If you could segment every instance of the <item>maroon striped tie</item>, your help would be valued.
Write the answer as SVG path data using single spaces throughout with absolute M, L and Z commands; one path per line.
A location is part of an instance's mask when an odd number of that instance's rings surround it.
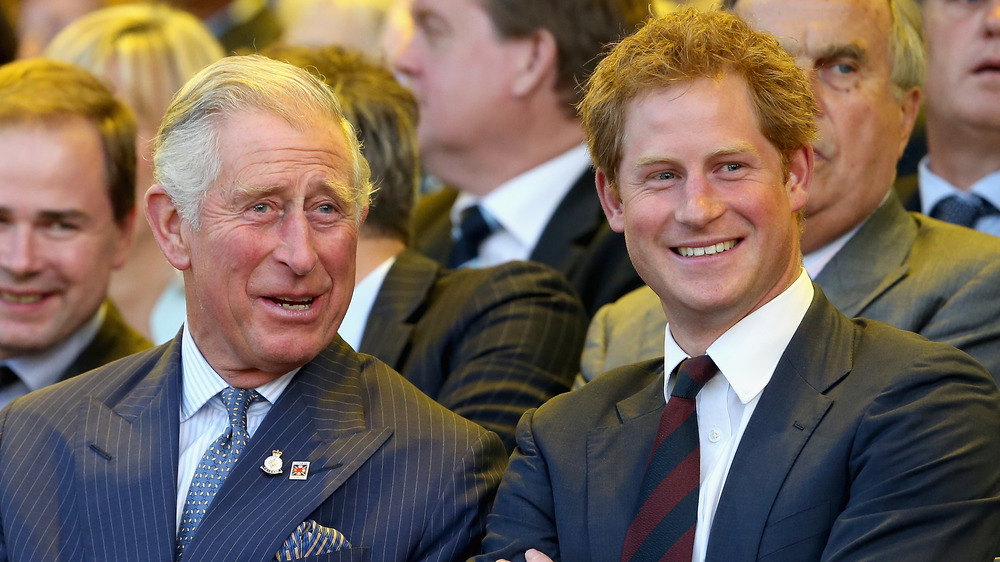
M 699 445 L 695 397 L 705 383 L 719 371 L 707 354 L 682 361 L 669 401 L 662 413 L 656 438 L 641 486 L 637 513 L 628 529 L 621 558 L 622 562 L 654 561 L 677 562 L 690 562 L 692 558 L 698 503 L 700 475 Z

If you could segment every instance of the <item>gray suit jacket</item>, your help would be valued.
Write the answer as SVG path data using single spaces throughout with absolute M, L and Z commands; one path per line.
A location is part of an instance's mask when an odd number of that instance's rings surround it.
M 865 319 L 849 320 L 832 307 L 819 289 L 763 392 L 742 437 L 720 497 L 706 553 L 706 562 L 916 561 L 988 561 L 998 552 L 1000 533 L 1000 392 L 983 368 L 953 348 Z M 489 517 L 481 562 L 503 558 L 520 561 L 526 548 L 537 548 L 558 560 L 577 562 L 619 560 L 628 525 L 636 512 L 639 489 L 664 405 L 662 359 L 613 370 L 575 391 L 561 395 L 525 415 L 518 427 L 518 444 Z
M 444 406 L 498 434 L 512 451 L 516 423 L 525 410 L 539 405 L 556 394 L 567 391 L 578 368 L 587 319 L 579 300 L 559 273 L 543 265 L 531 262 L 512 262 L 491 268 L 450 270 L 411 250 L 399 254 L 383 283 L 370 312 L 359 351 L 376 356 Z
M 354 560 L 454 560 L 478 545 L 484 515 L 506 460 L 499 438 L 442 408 L 376 359 L 356 354 L 340 338 L 300 370 L 267 415 L 213 501 L 184 558 L 193 561 L 269 561 L 298 524 L 308 519 L 344 532 L 352 550 L 310 558 L 317 561 Z M 18 399 L 0 413 L 0 561 L 173 561 L 174 555 L 180 385 L 180 345 L 177 340 Z M 274 449 L 283 450 L 283 459 L 310 461 L 308 480 L 300 481 L 265 474 L 259 467 Z
M 1000 238 L 905 211 L 893 193 L 833 258 L 814 281 L 823 289 L 832 304 L 847 316 L 860 316 L 885 322 L 961 349 L 983 364 L 996 379 L 1000 381 Z M 586 381 L 611 368 L 662 355 L 665 319 L 659 300 L 647 286 L 600 310 L 591 324 L 582 356 L 582 376 Z

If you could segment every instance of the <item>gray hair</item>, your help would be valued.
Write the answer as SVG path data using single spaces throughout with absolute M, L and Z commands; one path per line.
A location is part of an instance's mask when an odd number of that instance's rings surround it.
M 891 67 L 891 81 L 896 88 L 897 97 L 916 86 L 923 85 L 925 74 L 925 44 L 922 26 L 920 5 L 914 0 L 886 0 L 889 4 L 892 22 L 889 40 L 889 52 Z M 722 8 L 732 11 L 739 0 L 722 0 Z
M 263 111 L 282 118 L 292 126 L 306 128 L 325 118 L 331 123 L 339 126 L 351 153 L 351 204 L 356 224 L 360 224 L 362 209 L 368 206 L 371 192 L 370 172 L 353 128 L 345 118 L 337 98 L 328 86 L 310 73 L 288 64 L 257 55 L 227 57 L 200 71 L 179 91 L 167 109 L 153 146 L 154 175 L 157 183 L 161 184 L 185 221 L 195 229 L 200 227 L 201 206 L 205 194 L 221 173 L 219 127 L 226 117 L 242 112 Z

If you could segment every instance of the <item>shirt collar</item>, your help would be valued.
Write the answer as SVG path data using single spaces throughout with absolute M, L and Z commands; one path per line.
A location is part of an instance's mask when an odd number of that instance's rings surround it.
M 369 315 L 386 277 L 389 271 L 396 260 L 396 256 L 393 256 L 383 262 L 356 284 L 348 309 L 337 332 L 354 350 L 358 350 L 362 340 Z
M 59 381 L 62 375 L 73 363 L 93 340 L 96 336 L 107 314 L 107 302 L 104 302 L 90 320 L 83 324 L 83 326 L 57 346 L 41 354 L 11 358 L 5 362 L 11 368 L 30 391 L 34 391 Z
M 575 184 L 579 177 L 589 170 L 591 163 L 586 145 L 580 145 L 508 181 L 481 198 L 463 192 L 457 198 L 451 210 L 451 223 L 460 224 L 462 212 L 477 203 L 507 232 L 526 248 L 533 249 L 558 206 Z
M 1000 170 L 991 173 L 980 179 L 971 186 L 967 192 L 959 189 L 930 169 L 930 155 L 925 155 L 918 164 L 919 186 L 921 205 L 921 212 L 926 215 L 930 215 L 935 206 L 944 198 L 954 195 L 961 197 L 969 197 L 969 193 L 980 196 L 995 207 L 1000 209 Z
M 200 351 L 188 328 L 188 323 L 184 323 L 181 345 L 182 391 L 180 422 L 186 421 L 222 390 L 230 386 L 209 364 Z M 273 406 L 290 382 L 295 373 L 299 371 L 300 367 L 254 389 Z
M 803 268 L 797 279 L 783 292 L 741 320 L 724 333 L 707 349 L 707 353 L 713 360 L 742 403 L 746 404 L 761 392 L 769 381 L 781 357 L 812 301 L 814 289 L 807 273 Z M 670 333 L 668 324 L 665 334 L 664 355 L 665 372 L 670 373 L 688 356 L 677 344 Z M 669 376 L 664 385 L 665 396 L 669 396 Z

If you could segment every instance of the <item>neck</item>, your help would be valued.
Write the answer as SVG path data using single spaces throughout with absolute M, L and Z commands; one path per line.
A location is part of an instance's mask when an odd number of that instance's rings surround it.
M 406 249 L 406 245 L 400 240 L 393 238 L 382 236 L 366 234 L 363 230 L 358 243 L 356 274 L 356 284 L 360 282 L 385 261 L 397 255 Z
M 978 128 L 960 124 L 953 120 L 947 120 L 927 112 L 927 136 L 928 152 L 931 156 L 930 167 L 933 172 L 961 190 L 968 191 L 972 185 L 987 175 L 1000 169 L 1000 130 L 994 130 L 986 127 Z
M 482 197 L 487 195 L 508 181 L 558 156 L 583 143 L 583 132 L 577 119 L 560 114 L 551 118 L 520 121 L 517 129 L 511 130 L 509 135 L 496 135 L 473 153 L 463 147 L 446 153 L 426 155 L 426 165 L 429 173 L 463 192 Z

